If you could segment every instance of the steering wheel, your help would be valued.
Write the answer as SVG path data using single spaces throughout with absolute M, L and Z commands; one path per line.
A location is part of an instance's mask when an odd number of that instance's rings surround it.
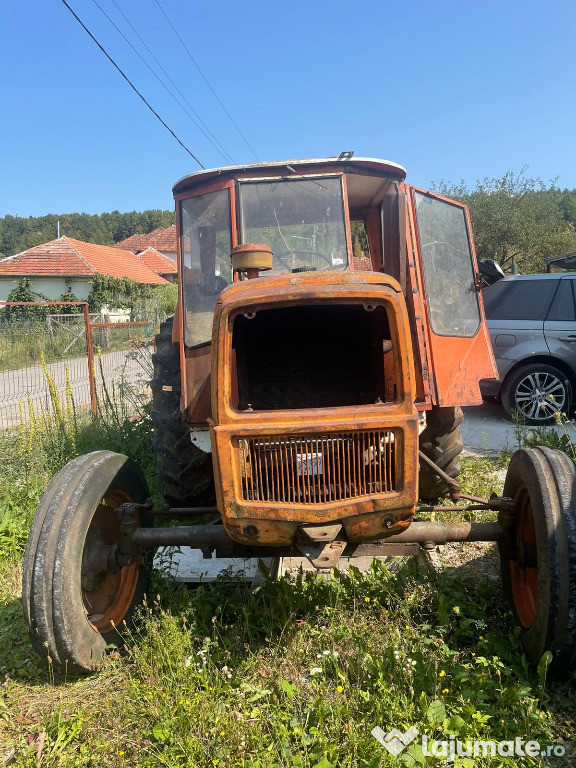
M 316 251 L 305 249 L 295 249 L 291 251 L 287 250 L 279 253 L 274 253 L 274 259 L 277 259 L 285 267 L 288 272 L 292 272 L 292 268 L 286 263 L 285 259 L 287 256 L 298 255 L 311 255 L 315 257 L 319 257 L 326 262 L 327 266 L 322 268 L 323 270 L 332 268 L 332 259 L 324 254 Z

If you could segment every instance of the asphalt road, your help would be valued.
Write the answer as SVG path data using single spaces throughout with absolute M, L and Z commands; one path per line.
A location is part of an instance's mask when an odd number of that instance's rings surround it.
M 29 402 L 37 416 L 44 409 L 51 409 L 48 383 L 42 365 L 35 365 L 15 370 L 0 371 L 0 429 L 19 427 L 21 411 L 25 421 L 29 420 Z M 100 362 L 95 359 L 97 392 L 101 395 L 104 381 L 110 395 L 116 394 L 118 401 L 122 387 L 128 387 L 132 393 L 140 394 L 147 389 L 152 370 L 150 358 L 152 350 L 146 347 L 142 350 L 119 350 L 101 354 L 102 375 L 100 371 Z M 90 407 L 91 402 L 88 373 L 88 364 L 86 356 L 59 362 L 49 363 L 47 369 L 62 403 L 65 403 L 66 375 L 67 370 L 75 408 L 82 411 Z
M 509 419 L 501 406 L 495 403 L 484 403 L 483 405 L 464 408 L 464 421 L 462 427 L 462 436 L 465 449 L 475 453 L 494 456 L 503 453 L 510 453 L 521 447 L 522 436 L 535 428 L 526 426 L 519 428 Z M 560 434 L 565 428 L 553 426 L 549 428 Z M 576 430 L 573 435 L 576 441 Z

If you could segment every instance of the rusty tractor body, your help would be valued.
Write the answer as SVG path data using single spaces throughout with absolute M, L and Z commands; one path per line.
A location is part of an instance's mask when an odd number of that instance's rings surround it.
M 405 185 L 402 167 L 376 160 L 336 159 L 265 164 L 197 173 L 178 182 L 174 188 L 180 238 L 181 301 L 172 332 L 182 363 L 181 408 L 184 420 L 196 433 L 210 426 L 216 501 L 228 535 L 241 544 L 284 545 L 292 542 L 299 525 L 341 521 L 346 539 L 357 542 L 400 533 L 411 521 L 418 496 L 418 411 L 480 403 L 479 379 L 496 375 L 479 292 L 480 286 L 467 211 L 462 205 Z M 249 268 L 234 269 L 228 251 L 245 253 L 255 239 L 272 249 L 272 274 Z M 353 228 L 359 224 L 363 247 L 353 246 Z
M 461 406 L 481 403 L 479 380 L 498 376 L 485 323 L 468 211 L 462 204 L 404 184 L 405 169 L 388 161 L 355 159 L 345 152 L 338 158 L 267 163 L 197 172 L 174 185 L 179 243 L 179 300 L 175 317 L 161 325 L 154 360 L 152 420 L 158 471 L 167 505 L 154 509 L 144 477 L 127 457 L 103 450 L 77 458 L 62 469 L 44 495 L 31 530 L 24 564 L 23 603 L 33 645 L 56 665 L 78 671 L 94 669 L 111 643 L 121 643 L 116 627 L 129 621 L 147 587 L 149 554 L 158 546 L 190 546 L 208 558 L 305 556 L 318 570 L 336 567 L 341 556 L 412 555 L 451 541 L 494 541 L 499 545 L 504 590 L 520 626 L 524 651 L 534 664 L 549 650 L 559 675 L 576 667 L 576 528 L 574 463 L 562 452 L 541 448 L 519 450 L 511 460 L 502 496 L 488 499 L 466 495 L 458 484 Z M 418 502 L 451 496 L 450 511 L 493 510 L 493 522 L 444 523 L 415 520 L 415 513 L 447 510 Z M 162 516 L 189 518 L 191 525 L 157 526 Z M 419 415 L 426 412 L 426 427 L 420 434 Z

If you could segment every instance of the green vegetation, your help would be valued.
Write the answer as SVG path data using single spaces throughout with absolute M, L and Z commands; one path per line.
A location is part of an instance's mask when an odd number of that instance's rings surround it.
M 547 744 L 574 738 L 574 689 L 546 680 L 545 668 L 531 671 L 520 653 L 517 633 L 487 564 L 488 551 L 479 554 L 474 579 L 463 578 L 464 570 L 447 562 L 440 572 L 404 564 L 395 574 L 376 562 L 367 573 L 334 574 L 330 580 L 307 573 L 254 585 L 230 581 L 225 575 L 217 582 L 189 591 L 156 573 L 137 636 L 125 635 L 125 648 L 112 651 L 101 672 L 82 679 L 58 678 L 48 663 L 35 657 L 26 638 L 19 598 L 22 556 L 28 529 L 43 489 L 60 466 L 74 456 L 100 447 L 127 453 L 143 468 L 156 503 L 161 499 L 155 479 L 149 419 L 128 423 L 107 409 L 89 422 L 81 422 L 64 404 L 45 430 L 40 421 L 0 447 L 0 664 L 0 760 L 14 748 L 11 765 L 68 768 L 79 766 L 285 768 L 363 768 L 424 764 L 415 744 L 399 759 L 392 758 L 371 736 L 371 729 L 415 726 L 432 738 L 495 739 L 532 738 Z M 471 456 L 463 459 L 463 475 L 471 492 L 483 494 L 502 485 L 494 474 L 505 464 Z M 457 766 L 540 765 L 530 758 L 464 759 Z
M 527 447 L 538 446 L 545 446 L 554 449 L 562 450 L 576 462 L 576 424 L 573 420 L 569 420 L 565 414 L 557 414 L 557 426 L 562 427 L 560 432 L 550 427 L 540 427 L 522 428 L 523 438 L 523 442 Z
M 87 355 L 84 316 L 59 318 L 60 314 L 76 314 L 81 307 L 69 306 L 35 307 L 10 306 L 0 309 L 0 370 L 11 370 L 40 363 L 42 357 L 46 363 Z M 96 276 L 89 299 L 90 311 L 98 311 L 103 303 L 113 307 L 130 308 L 133 320 L 151 320 L 151 326 L 124 326 L 120 323 L 111 328 L 92 330 L 93 344 L 105 351 L 130 348 L 150 341 L 155 326 L 168 316 L 174 313 L 178 297 L 178 288 L 176 284 L 161 285 L 154 288 L 128 280 Z M 39 301 L 46 297 L 38 297 L 30 291 L 29 282 L 25 278 L 10 295 L 9 301 Z M 65 293 L 58 300 L 74 301 L 73 294 Z
M 154 291 L 153 302 L 153 307 L 158 310 L 161 316 L 164 317 L 174 314 L 178 300 L 178 285 L 175 283 L 169 283 L 171 284 L 158 286 Z
M 11 370 L 48 363 L 86 356 L 86 339 L 84 318 L 66 318 L 66 322 L 48 324 L 48 319 L 41 320 L 34 317 L 20 317 L 17 322 L 0 322 L 0 370 Z M 94 347 L 106 352 L 122 349 L 129 350 L 152 342 L 156 321 L 152 318 L 149 325 L 139 326 L 129 326 L 119 323 L 110 328 L 93 328 L 92 337 Z
M 551 181 L 548 185 L 539 179 L 534 179 L 526 177 L 526 169 L 522 169 L 517 175 L 509 171 L 500 178 L 478 180 L 473 189 L 461 181 L 459 185 L 442 182 L 434 187 L 434 191 L 448 197 L 462 201 L 469 207 L 478 259 L 494 258 L 505 270 L 509 270 L 515 265 L 526 273 L 545 271 L 546 259 L 576 250 L 576 190 L 558 190 Z
M 157 308 L 167 314 L 172 314 L 175 310 L 178 298 L 178 289 L 177 284 L 172 284 L 155 286 L 141 283 L 125 278 L 118 278 L 97 274 L 91 282 L 91 288 L 88 298 L 90 312 L 97 312 L 105 305 L 116 308 L 126 308 L 136 312 L 150 312 Z
M 57 224 L 59 220 L 61 234 L 87 242 L 109 245 L 119 242 L 134 234 L 149 232 L 160 227 L 168 227 L 174 224 L 174 211 L 149 210 L 142 212 L 121 213 L 117 211 L 95 215 L 83 213 L 61 214 L 50 214 L 39 217 L 23 217 L 7 215 L 0 218 L 0 258 L 18 253 L 32 247 L 52 240 L 57 237 Z
M 83 319 L 69 324 L 65 327 L 61 326 L 49 332 L 45 320 L 26 317 L 21 317 L 18 323 L 4 321 L 0 321 L 0 370 L 12 370 L 31 365 L 39 365 L 43 354 L 46 363 L 86 355 L 86 346 Z
M 508 172 L 499 178 L 478 180 L 473 187 L 463 182 L 456 184 L 443 181 L 431 187 L 437 192 L 465 203 L 470 209 L 478 258 L 494 258 L 507 270 L 515 263 L 523 272 L 536 272 L 544 269 L 546 259 L 576 250 L 576 189 L 558 189 L 554 183 L 529 178 L 524 168 L 518 173 Z M 14 254 L 55 238 L 58 219 L 63 234 L 88 242 L 107 244 L 119 242 L 132 234 L 149 232 L 158 227 L 166 227 L 174 224 L 174 212 L 153 210 L 143 212 L 120 213 L 116 211 L 95 215 L 80 213 L 31 217 L 6 216 L 0 219 L 0 257 Z M 353 243 L 355 256 L 368 251 L 363 225 L 353 222 Z M 278 252 L 286 249 L 276 246 Z
M 111 307 L 128 308 L 132 309 L 136 306 L 148 302 L 152 298 L 155 288 L 151 285 L 137 282 L 127 278 L 118 278 L 106 275 L 96 274 L 92 280 L 88 300 L 90 312 L 98 312 L 105 304 Z

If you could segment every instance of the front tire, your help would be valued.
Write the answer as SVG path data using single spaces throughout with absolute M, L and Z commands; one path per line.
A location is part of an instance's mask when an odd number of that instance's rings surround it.
M 41 657 L 49 657 L 54 667 L 71 672 L 84 672 L 96 669 L 110 644 L 123 645 L 121 634 L 124 623 L 129 628 L 148 587 L 152 552 L 142 556 L 132 565 L 123 567 L 118 574 L 93 570 L 89 556 L 95 547 L 119 543 L 121 527 L 113 509 L 127 502 L 143 503 L 148 497 L 147 484 L 135 464 L 125 456 L 108 451 L 97 451 L 72 460 L 54 478 L 42 498 L 31 529 L 24 558 L 23 587 L 23 606 L 32 646 Z M 140 519 L 141 526 L 152 526 L 153 518 L 147 516 Z
M 549 650 L 553 656 L 550 671 L 558 675 L 567 675 L 576 665 L 576 468 L 573 461 L 561 451 L 540 447 L 520 450 L 513 455 L 508 468 L 503 494 L 518 501 L 511 541 L 499 544 L 503 589 L 521 629 L 521 643 L 527 658 L 533 665 L 537 665 L 543 654 Z

